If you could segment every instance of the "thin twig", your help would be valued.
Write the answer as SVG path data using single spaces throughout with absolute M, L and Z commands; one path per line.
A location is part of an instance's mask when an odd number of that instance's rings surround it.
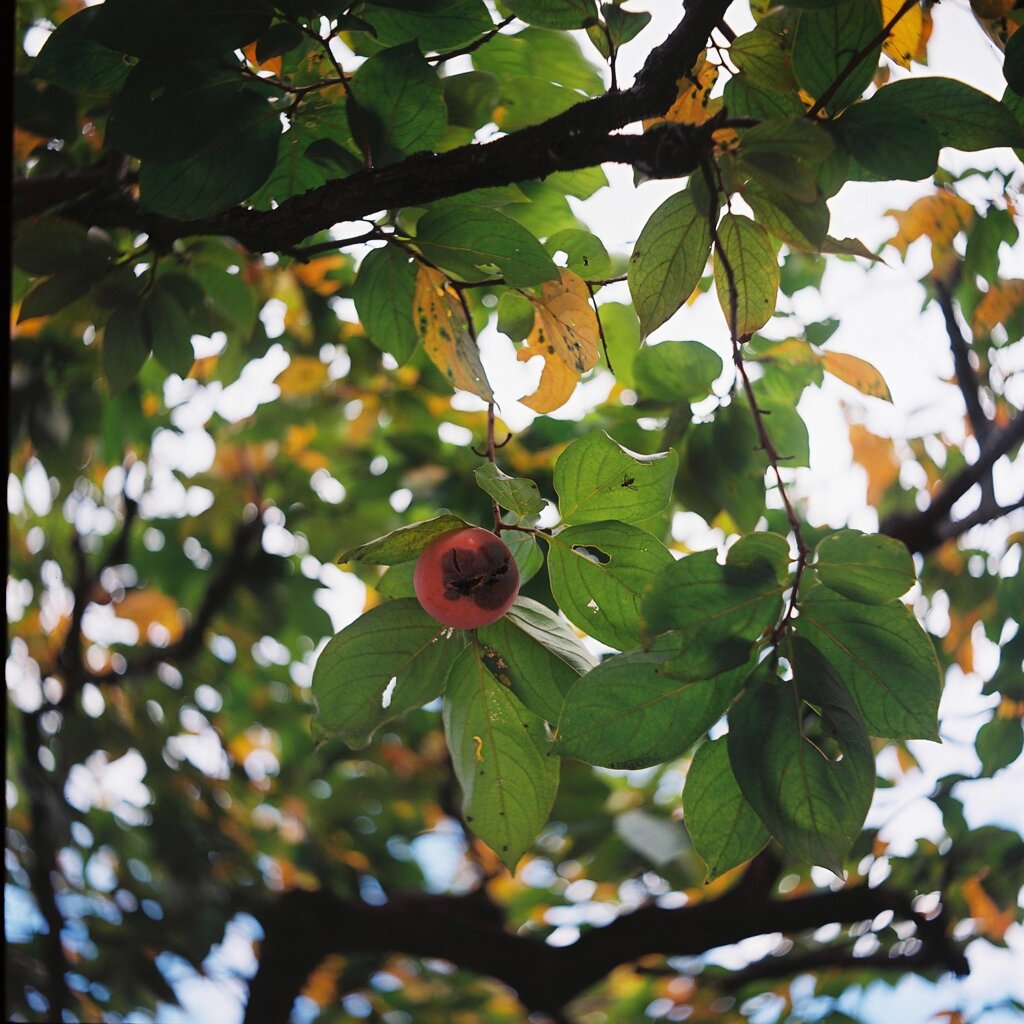
M 478 49 L 489 41 L 505 27 L 515 20 L 515 15 L 510 15 L 494 25 L 491 29 L 466 46 L 448 51 L 426 58 L 431 63 L 441 63 L 459 56 L 471 53 Z
M 797 607 L 799 588 L 809 552 L 802 535 L 801 525 L 790 500 L 781 473 L 780 464 L 781 458 L 764 423 L 764 411 L 759 408 L 742 355 L 742 344 L 749 340 L 749 335 L 740 336 L 738 332 L 738 293 L 734 270 L 728 257 L 718 240 L 717 227 L 718 201 L 714 198 L 709 206 L 708 219 L 710 235 L 716 258 L 721 264 L 727 283 L 729 302 L 728 320 L 734 363 L 752 414 L 761 449 L 765 454 L 773 472 L 788 521 L 796 542 L 798 554 L 787 608 L 771 634 L 771 645 L 777 648 Z M 719 187 L 706 160 L 701 167 L 711 195 L 717 198 Z
M 607 365 L 609 370 L 614 374 L 614 370 L 611 362 L 605 333 L 600 313 L 595 296 L 595 289 L 593 283 L 587 282 L 587 286 L 591 304 L 593 307 L 598 326 L 600 340 Z
M 889 36 L 893 28 L 906 13 L 911 9 L 918 6 L 919 0 L 906 0 L 900 8 L 883 28 L 872 40 L 857 52 L 825 91 L 815 102 L 805 116 L 813 118 L 825 107 L 842 85 L 856 69 L 868 54 L 877 47 L 882 45 Z

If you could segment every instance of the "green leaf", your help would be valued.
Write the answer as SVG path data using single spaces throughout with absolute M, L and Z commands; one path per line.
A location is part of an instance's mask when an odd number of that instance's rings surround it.
M 549 545 L 548 568 L 552 593 L 559 606 L 573 623 L 598 640 L 620 650 L 627 650 L 640 644 L 639 615 L 641 594 L 652 576 L 673 559 L 670 552 L 653 536 L 640 528 L 619 522 L 603 522 L 571 527 L 556 535 L 545 537 Z
M 882 605 L 901 597 L 915 583 L 916 575 L 912 558 L 904 543 L 882 535 L 869 535 L 847 528 L 831 534 L 822 540 L 815 550 L 814 569 L 821 581 L 832 590 L 852 600 L 874 605 Z
M 738 69 L 753 83 L 765 89 L 785 94 L 795 91 L 796 84 L 793 75 L 787 38 L 759 25 L 751 31 L 737 37 L 729 46 L 729 56 Z
M 545 506 L 544 500 L 541 496 L 537 484 L 532 480 L 512 477 L 505 474 L 493 463 L 487 462 L 474 470 L 474 475 L 479 486 L 503 507 L 515 513 L 520 518 L 540 512 Z
M 566 268 L 587 280 L 603 279 L 612 276 L 612 265 L 606 249 L 600 239 L 589 231 L 569 228 L 560 230 L 549 236 L 545 243 L 546 250 L 553 256 L 560 251 L 565 252 L 567 257 Z
M 933 644 L 908 609 L 897 601 L 875 606 L 849 600 L 823 586 L 813 587 L 802 596 L 796 630 L 822 652 L 855 698 L 871 735 L 902 739 L 938 739 L 937 716 L 941 687 L 941 675 Z
M 996 717 L 982 726 L 978 732 L 975 743 L 984 776 L 990 776 L 1016 761 L 1024 749 L 1024 731 L 1020 719 L 1002 718 Z
M 163 60 L 220 56 L 246 45 L 259 37 L 271 22 L 271 6 L 259 0 L 107 0 L 100 6 L 90 31 L 95 41 L 114 50 L 144 58 L 156 58 Z
M 495 623 L 478 631 L 482 658 L 493 676 L 509 688 L 526 707 L 551 723 L 558 721 L 565 695 L 579 677 L 595 667 L 596 662 L 565 621 L 536 601 L 520 596 L 509 611 Z
M 431 541 L 442 534 L 468 525 L 465 520 L 448 512 L 431 519 L 401 527 L 385 535 L 347 550 L 340 555 L 337 561 L 341 564 L 351 561 L 373 564 L 393 565 L 417 557 L 421 550 Z
M 1010 89 L 1019 94 L 1024 94 L 1024 36 L 1020 33 L 1019 29 L 1007 40 L 1004 56 L 1004 76 Z
M 592 95 L 602 92 L 604 87 L 601 73 L 584 55 L 576 39 L 565 33 L 534 27 L 530 27 L 511 35 L 500 32 L 472 54 L 473 65 L 479 70 L 488 72 L 502 79 L 523 78 L 540 79 Z
M 797 638 L 792 641 L 789 655 L 793 671 L 792 680 L 769 682 L 759 679 L 729 712 L 728 752 L 730 763 L 743 796 L 772 833 L 792 855 L 842 874 L 842 862 L 863 826 L 874 788 L 874 759 L 865 725 L 832 666 L 815 648 Z
M 367 254 L 362 263 L 352 293 L 360 320 L 370 341 L 380 350 L 391 354 L 400 365 L 406 363 L 415 352 L 419 341 L 412 319 L 412 311 L 416 280 L 416 266 L 405 252 L 396 246 L 386 245 Z
M 653 455 L 640 455 L 621 446 L 604 431 L 594 431 L 575 441 L 561 453 L 555 465 L 554 487 L 559 497 L 559 509 L 562 522 L 575 524 L 617 519 L 623 522 L 639 523 L 664 510 L 671 501 L 673 483 L 678 466 L 678 454 L 673 450 Z
M 505 5 L 519 18 L 532 24 L 551 29 L 567 29 L 584 28 L 597 19 L 595 0 L 507 0 Z
M 896 133 L 897 126 L 924 122 L 933 131 L 940 145 L 968 151 L 1004 146 L 1014 147 L 1024 145 L 1024 130 L 1004 104 L 962 82 L 942 77 L 915 77 L 888 85 L 880 89 L 868 100 L 847 112 L 839 123 L 845 132 L 849 117 L 860 129 Z
M 834 140 L 824 129 L 803 118 L 793 117 L 789 118 L 765 120 L 753 127 L 743 130 L 740 139 L 739 153 L 744 157 L 759 156 L 797 160 L 807 164 L 815 164 L 827 158 L 834 148 Z
M 780 277 L 780 272 L 776 255 L 765 229 L 749 218 L 741 215 L 725 214 L 717 229 L 718 242 L 714 264 L 714 278 L 719 301 L 728 321 L 732 321 L 732 293 L 735 289 L 736 323 L 731 325 L 738 336 L 749 334 L 759 329 L 771 318 L 777 299 Z M 733 271 L 731 284 L 722 255 Z
M 647 639 L 668 632 L 675 647 L 675 657 L 667 661 L 662 670 L 664 674 L 689 681 L 705 679 L 745 663 L 749 658 L 752 646 L 764 630 L 773 626 L 781 610 L 781 597 L 785 587 L 778 581 L 774 567 L 763 560 L 755 560 L 749 565 L 719 564 L 714 549 L 690 555 L 669 564 L 651 580 L 644 594 L 641 609 L 643 633 Z
M 726 84 L 723 95 L 724 106 L 731 117 L 753 117 L 769 119 L 796 117 L 805 114 L 805 109 L 795 92 L 787 93 L 758 83 L 745 74 L 738 74 L 730 78 Z
M 154 356 L 167 370 L 185 377 L 193 365 L 195 354 L 191 339 L 193 331 L 189 316 L 172 291 L 158 285 L 151 292 L 143 307 L 144 322 Z
M 130 71 L 122 53 L 95 42 L 92 37 L 96 17 L 101 16 L 98 9 L 86 8 L 63 21 L 47 39 L 39 53 L 32 68 L 32 77 L 51 82 L 71 91 L 87 95 L 110 96 L 119 91 Z
M 527 709 L 487 670 L 475 645 L 467 648 L 454 664 L 449 677 L 444 706 L 445 731 L 454 769 L 463 793 L 462 813 L 471 830 L 492 848 L 511 871 L 546 822 L 558 788 L 559 761 L 547 754 L 548 744 L 543 721 Z
M 800 17 L 793 46 L 793 68 L 797 83 L 815 99 L 824 95 L 834 81 L 844 74 L 852 58 L 879 36 L 883 27 L 879 4 L 860 0 L 850 0 L 818 10 L 805 10 Z M 828 101 L 827 110 L 833 115 L 856 101 L 870 84 L 879 61 L 881 47 L 880 43 L 870 48 Z
M 658 344 L 643 347 L 637 355 L 633 368 L 636 389 L 643 398 L 651 398 L 672 404 L 699 402 L 711 393 L 712 384 L 723 372 L 722 358 L 713 350 L 697 341 L 666 341 Z
M 434 621 L 413 598 L 401 598 L 376 606 L 334 636 L 321 651 L 313 671 L 312 692 L 317 710 L 311 727 L 317 741 L 338 737 L 356 749 L 366 746 L 379 726 L 435 699 L 443 691 L 447 675 L 462 646 L 461 635 Z
M 651 14 L 645 11 L 634 12 L 625 10 L 613 3 L 601 3 L 601 15 L 616 50 L 636 37 L 651 22 Z M 601 49 L 601 43 L 608 44 L 604 37 L 604 31 L 597 26 L 591 26 L 588 32 L 593 42 Z M 606 58 L 609 55 L 601 51 Z
M 879 105 L 874 102 L 886 88 L 870 99 L 851 108 L 835 123 L 835 128 L 852 160 L 844 175 L 850 180 L 919 180 L 929 176 L 936 170 L 940 148 L 938 133 L 928 120 L 892 103 Z
M 776 579 L 781 583 L 786 583 L 789 578 L 789 566 L 791 558 L 789 541 L 780 534 L 769 532 L 760 532 L 743 535 L 729 548 L 726 559 L 728 566 L 749 567 L 759 562 L 765 563 L 773 569 Z
M 377 0 L 372 4 L 360 7 L 360 16 L 374 29 L 376 42 L 385 47 L 416 41 L 423 52 L 455 49 L 470 43 L 493 27 L 491 19 L 483 0 Z
M 279 22 L 272 25 L 260 35 L 256 42 L 255 55 L 257 63 L 263 63 L 275 57 L 282 55 L 303 44 L 307 37 L 297 25 L 287 22 Z
M 583 98 L 580 93 L 541 77 L 529 76 L 505 77 L 499 106 L 495 108 L 493 120 L 505 132 L 513 132 L 545 121 L 582 102 Z M 574 217 L 570 226 L 579 226 Z M 551 228 L 560 226 L 552 223 Z
M 525 287 L 558 277 L 558 270 L 540 242 L 528 231 L 510 218 L 494 210 L 464 207 L 427 213 L 417 224 L 416 244 L 429 260 L 449 272 L 470 281 L 502 276 L 510 287 Z
M 696 288 L 703 274 L 710 252 L 710 229 L 707 217 L 695 207 L 690 191 L 686 190 L 670 197 L 655 210 L 640 233 L 628 265 L 629 288 L 640 319 L 642 333 L 645 337 L 671 317 Z
M 555 752 L 601 766 L 622 769 L 650 767 L 680 756 L 721 717 L 751 668 L 747 666 L 697 683 L 684 683 L 664 677 L 661 668 L 676 646 L 665 637 L 648 650 L 635 650 L 608 658 L 577 681 L 567 695 L 556 734 Z
M 658 868 L 662 868 L 678 860 L 687 850 L 689 846 L 685 829 L 677 821 L 641 808 L 633 808 L 614 815 L 615 832 L 630 849 Z
M 116 250 L 107 237 L 100 233 L 89 234 L 80 224 L 56 217 L 31 217 L 19 222 L 14 233 L 12 255 L 14 264 L 34 275 L 48 275 L 63 271 L 75 271 L 80 273 L 87 268 L 94 268 L 97 274 L 102 271 Z
M 86 294 L 95 280 L 95 276 L 70 269 L 61 271 L 35 285 L 22 299 L 18 315 L 18 323 L 38 317 L 51 315 L 60 311 Z
M 369 137 L 371 150 L 378 163 L 393 162 L 408 154 L 430 149 L 441 139 L 448 121 L 443 86 L 435 70 L 424 60 L 416 44 L 408 43 L 381 51 L 367 59 L 357 70 L 350 83 L 351 92 L 358 105 L 360 120 Z
M 535 319 L 536 311 L 535 306 L 523 295 L 515 291 L 505 291 L 499 298 L 497 309 L 497 329 L 516 342 L 525 339 L 532 327 Z
M 104 329 L 102 353 L 103 369 L 112 393 L 116 394 L 122 391 L 135 380 L 150 351 L 146 336 L 142 308 L 136 304 L 115 309 Z
M 747 181 L 741 191 L 753 210 L 758 223 L 776 238 L 792 247 L 803 250 L 818 251 L 827 237 L 830 220 L 830 213 L 824 198 L 819 192 L 807 200 L 799 200 L 766 184 L 762 179 Z
M 544 560 L 540 547 L 533 535 L 521 532 L 515 531 L 510 533 L 506 532 L 503 536 L 503 540 L 512 553 L 516 561 L 520 574 L 520 587 L 524 585 L 537 574 L 543 566 Z
M 810 461 L 809 432 L 806 424 L 796 408 L 796 404 L 772 393 L 758 382 L 755 386 L 755 395 L 759 408 L 768 415 L 769 428 L 774 446 L 787 467 L 809 467 Z
M 730 869 L 751 859 L 768 843 L 770 834 L 743 796 L 729 762 L 727 737 L 703 742 L 697 749 L 687 773 L 683 793 L 684 823 L 696 850 L 708 867 L 706 881 L 710 882 Z

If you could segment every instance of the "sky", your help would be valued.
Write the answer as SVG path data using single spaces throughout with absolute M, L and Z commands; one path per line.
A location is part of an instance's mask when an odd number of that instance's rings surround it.
M 805 322 L 833 316 L 841 323 L 827 348 L 859 355 L 879 368 L 892 391 L 893 405 L 866 398 L 830 377 L 820 390 L 809 389 L 799 407 L 811 435 L 811 469 L 787 471 L 810 523 L 874 529 L 878 522 L 864 501 L 864 472 L 853 465 L 842 405 L 875 432 L 898 439 L 941 428 L 954 438 L 963 420 L 963 398 L 947 381 L 953 372 L 944 325 L 936 308 L 921 309 L 925 293 L 917 282 L 929 269 L 928 253 L 920 242 L 911 247 L 906 264 L 890 249 L 885 264 L 866 267 L 830 259 L 820 293 L 805 290 L 795 297 L 792 311 Z M 170 378 L 165 391 L 175 427 L 156 439 L 150 464 L 152 491 L 147 512 L 155 515 L 182 509 L 197 515 L 213 500 L 208 490 L 178 480 L 207 470 L 215 448 L 203 426 L 215 411 L 228 420 L 241 420 L 278 393 L 273 380 L 289 362 L 283 348 L 275 346 L 227 388 Z M 905 773 L 894 788 L 877 791 L 868 819 L 899 853 L 919 838 L 941 835 L 939 813 L 926 798 L 938 778 L 952 772 L 977 773 L 974 736 L 995 701 L 979 691 L 998 660 L 994 645 L 976 635 L 976 672 L 952 670 L 940 709 L 942 744 L 911 742 L 921 769 Z M 1000 950 L 979 939 L 970 948 L 972 976 L 931 985 L 909 976 L 894 989 L 880 984 L 847 996 L 840 1007 L 872 1024 L 928 1019 L 935 1012 L 981 1006 L 1006 993 L 1024 1000 L 1024 930 L 1015 924 L 1007 935 L 1011 950 Z M 241 980 L 256 969 L 251 947 L 260 925 L 239 914 L 207 961 L 208 978 L 168 955 L 161 966 L 183 1000 L 183 1013 L 166 1007 L 161 1023 L 233 1024 L 241 1018 L 245 988 Z M 929 44 L 929 74 L 954 76 L 998 97 L 1003 92 L 1002 55 L 976 25 L 965 0 L 946 0 L 935 13 L 935 31 Z M 656 180 L 634 188 L 629 168 L 606 166 L 610 186 L 586 201 L 569 200 L 610 252 L 628 253 L 648 216 L 680 183 Z M 928 182 L 849 184 L 830 203 L 833 236 L 857 236 L 873 250 L 896 232 L 896 222 L 885 211 L 903 208 L 932 190 Z M 97 757 L 73 775 L 68 799 L 82 806 L 106 799 L 129 819 L 148 803 L 142 758 L 130 753 L 115 763 Z M 997 824 L 1024 832 L 1024 758 L 992 778 L 958 786 L 969 825 Z M 517 398 L 532 391 L 540 368 L 517 363 L 511 344 L 492 327 L 480 335 L 484 363 L 497 394 L 502 416 L 512 430 L 522 430 L 534 416 Z M 650 339 L 697 339 L 729 355 L 726 324 L 712 293 L 683 309 Z M 334 565 L 303 565 L 325 585 L 320 600 L 338 630 L 361 613 L 364 597 L 363 583 Z M 620 81 L 627 85 L 647 53 L 676 25 L 679 4 L 653 0 L 629 6 L 653 11 L 652 23 L 619 56 Z M 453 880 L 458 845 L 441 833 L 420 844 L 419 856 L 439 889 Z M 946 150 L 940 164 L 953 171 L 969 167 L 1017 169 L 1016 188 L 1023 184 L 1019 164 L 1008 150 L 963 155 Z M 608 394 L 612 378 L 599 370 L 556 415 L 574 419 Z M 996 469 L 997 498 L 1012 501 L 1024 490 L 1024 459 L 1013 469 L 1005 458 Z M 738 965 L 770 949 L 775 937 L 716 954 L 716 962 Z M 722 536 L 687 517 L 679 525 L 691 547 L 714 547 Z M 12 512 L 21 501 L 38 508 L 47 502 L 45 474 L 13 492 Z M 1010 523 L 974 531 L 970 539 L 983 547 L 1024 526 L 1023 511 Z M 1024 277 L 1024 244 L 1002 250 L 1004 276 Z M 38 680 L 23 680 L 13 695 L 19 706 L 31 706 L 40 697 Z M 751 26 L 748 4 L 737 2 L 726 19 L 738 34 Z M 996 200 L 998 191 L 978 178 L 966 190 L 972 202 Z M 296 539 L 278 524 L 265 542 L 285 554 Z M 283 332 L 283 312 L 271 304 L 262 316 L 272 338 Z M 762 332 L 782 338 L 793 331 L 793 322 L 778 317 Z M 216 739 L 199 737 L 193 758 L 211 758 Z M 459 409 L 484 408 L 476 397 L 458 393 L 452 403 Z M 624 283 L 601 291 L 602 301 L 628 298 Z M 195 338 L 198 355 L 218 350 L 222 340 Z M 348 357 L 339 349 L 331 366 L 332 376 L 343 376 Z M 1018 1018 L 992 1011 L 981 1024 L 1001 1024 Z M 327 481 L 321 481 L 324 500 L 341 500 Z M 92 626 L 100 634 L 113 627 L 111 614 Z M 725 395 L 732 381 L 724 375 L 715 390 Z M 964 452 L 974 455 L 974 440 L 963 434 Z M 342 302 L 340 315 L 354 320 L 354 308 Z M 357 1000 L 346 1007 L 354 1018 L 363 1015 Z M 299 1007 L 296 1020 L 308 1020 L 311 1007 Z M 7 911 L 29 915 L 30 909 L 9 904 Z M 883 753 L 880 770 L 896 770 Z M 1011 401 L 1024 405 L 1024 394 L 1007 394 Z M 110 480 L 110 489 L 119 492 L 122 480 Z

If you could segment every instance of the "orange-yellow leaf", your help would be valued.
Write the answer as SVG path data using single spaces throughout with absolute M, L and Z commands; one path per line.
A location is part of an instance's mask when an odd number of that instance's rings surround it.
M 718 78 L 718 67 L 707 62 L 703 52 L 691 72 L 677 80 L 677 99 L 662 117 L 643 120 L 643 126 L 645 130 L 654 124 L 664 121 L 696 125 L 705 123 L 713 115 L 715 105 L 709 96 Z
M 517 358 L 523 362 L 539 354 L 544 360 L 544 367 L 537 390 L 520 401 L 541 414 L 558 408 L 568 400 L 581 375 L 597 364 L 600 329 L 596 315 L 589 299 L 589 291 L 585 282 L 573 272 L 562 269 L 558 280 L 544 282 L 539 299 L 531 298 L 535 306 L 535 319 L 525 347 L 518 352 Z
M 891 485 L 899 478 L 900 463 L 891 440 L 873 434 L 860 424 L 851 424 L 849 432 L 854 460 L 865 469 L 868 478 L 867 499 L 873 505 L 877 505 Z
M 823 357 L 808 343 L 798 338 L 790 338 L 776 344 L 758 354 L 756 360 L 764 362 L 778 362 L 790 365 L 817 365 L 821 363 Z
M 292 355 L 290 364 L 274 379 L 283 397 L 288 398 L 307 396 L 317 392 L 327 382 L 327 367 L 318 357 L 301 355 Z
M 871 363 L 850 354 L 837 352 L 825 352 L 821 359 L 824 370 L 853 387 L 864 395 L 892 402 L 892 398 L 886 382 L 879 371 Z
M 331 271 L 345 267 L 347 260 L 340 252 L 312 260 L 308 263 L 293 265 L 292 270 L 296 278 L 308 287 L 325 297 L 335 294 L 341 286 L 341 282 L 326 277 Z
M 170 635 L 170 642 L 177 640 L 183 631 L 183 624 L 179 607 L 174 599 L 158 590 L 151 588 L 143 588 L 129 592 L 121 602 L 115 606 L 115 614 L 134 623 L 138 628 L 140 635 L 144 640 L 150 625 L 158 625 L 164 627 Z
M 243 52 L 248 62 L 254 69 L 271 71 L 275 76 L 280 77 L 283 67 L 283 58 L 279 55 L 272 57 L 261 63 L 257 63 L 256 52 L 256 41 L 243 48 Z
M 902 67 L 909 68 L 912 60 L 916 59 L 923 30 L 922 7 L 915 5 L 902 14 L 883 43 L 883 52 Z M 883 25 L 888 25 L 903 5 L 903 0 L 881 0 L 882 16 Z
M 34 150 L 48 141 L 46 136 L 36 134 L 15 126 L 13 134 L 13 152 L 16 160 L 24 162 Z
M 1012 905 L 1002 911 L 981 885 L 980 875 L 973 875 L 963 883 L 963 893 L 971 915 L 979 925 L 979 929 L 984 936 L 995 941 L 1002 941 L 1006 932 L 1015 920 L 1015 909 Z
M 997 325 L 1003 323 L 1016 312 L 1024 303 L 1024 279 L 1013 279 L 997 282 L 991 285 L 976 307 L 972 319 L 973 334 L 977 337 L 985 336 Z
M 953 240 L 959 232 L 968 228 L 975 216 L 974 208 L 965 200 L 948 192 L 940 191 L 935 194 L 916 200 L 906 211 L 888 210 L 887 215 L 894 217 L 899 225 L 899 231 L 886 243 L 894 246 L 904 257 L 910 244 L 922 237 L 930 237 L 932 244 L 932 258 L 935 275 L 944 279 L 957 257 L 953 249 Z
M 459 297 L 443 273 L 421 264 L 416 281 L 413 303 L 413 318 L 414 326 L 428 356 L 454 387 L 476 394 L 486 401 L 493 401 L 493 394 L 482 364 L 478 348 L 470 331 L 466 315 Z
M 338 980 L 346 962 L 343 957 L 337 954 L 329 954 L 308 977 L 301 994 L 323 1008 L 333 1005 L 337 1001 L 338 991 Z

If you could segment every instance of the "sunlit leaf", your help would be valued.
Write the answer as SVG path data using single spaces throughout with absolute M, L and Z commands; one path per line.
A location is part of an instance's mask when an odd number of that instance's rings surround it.
M 882 399 L 891 403 L 892 398 L 885 380 L 877 369 L 866 361 L 850 354 L 831 351 L 826 351 L 821 357 L 821 364 L 825 370 L 867 396 Z
M 743 215 L 726 214 L 718 226 L 714 273 L 717 295 L 727 321 L 738 336 L 749 334 L 763 326 L 771 317 L 776 305 L 780 278 L 780 272 L 775 252 L 763 227 Z

